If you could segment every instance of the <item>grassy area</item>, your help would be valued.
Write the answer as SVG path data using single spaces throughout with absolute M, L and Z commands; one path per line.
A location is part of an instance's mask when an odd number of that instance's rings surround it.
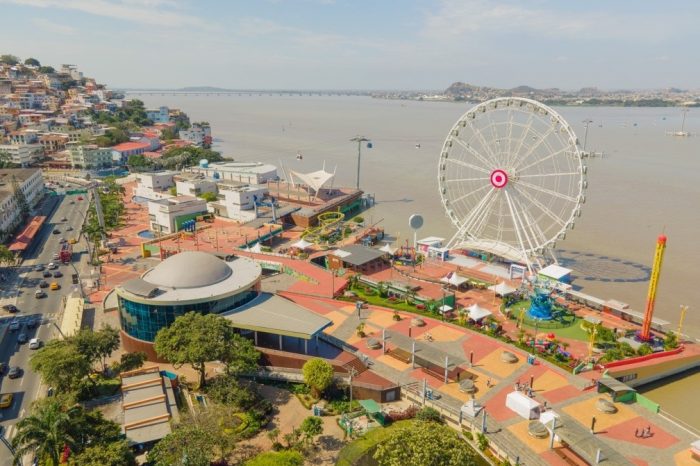
M 378 427 L 370 430 L 360 438 L 348 444 L 340 451 L 336 466 L 355 466 L 357 462 L 377 445 L 389 437 L 393 430 L 401 426 L 406 426 L 416 421 L 411 420 L 405 420 L 396 422 L 387 427 L 382 428 Z
M 353 287 L 351 291 L 357 295 L 357 297 L 366 303 L 407 312 L 420 313 L 420 311 L 411 303 L 407 304 L 404 300 L 398 300 L 392 301 L 387 298 L 383 298 L 377 294 L 370 295 L 365 293 L 362 287 Z M 425 314 L 429 316 L 429 313 Z

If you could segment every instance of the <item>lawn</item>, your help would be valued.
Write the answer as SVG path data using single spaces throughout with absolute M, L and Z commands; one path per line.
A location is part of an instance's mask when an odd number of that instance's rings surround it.
M 581 324 L 582 319 L 576 317 L 572 325 L 567 327 L 551 329 L 538 328 L 538 332 L 554 333 L 557 337 L 577 340 L 582 341 L 588 341 L 589 337 L 588 333 L 581 329 L 580 322 Z M 534 334 L 535 327 L 523 323 L 522 328 Z

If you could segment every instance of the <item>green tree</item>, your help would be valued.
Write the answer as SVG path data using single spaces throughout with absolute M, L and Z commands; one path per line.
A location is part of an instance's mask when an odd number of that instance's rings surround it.
M 217 200 L 218 198 L 216 193 L 212 192 L 203 192 L 197 197 L 199 197 L 207 202 L 213 202 Z
M 43 74 L 53 74 L 55 73 L 55 69 L 53 67 L 49 66 L 40 66 L 39 70 L 38 71 Z
M 189 312 L 176 318 L 170 326 L 162 329 L 156 335 L 154 347 L 159 356 L 165 359 L 177 368 L 189 363 L 200 374 L 199 383 L 200 387 L 204 387 L 206 383 L 206 362 L 214 360 L 221 360 L 232 355 L 227 353 L 227 342 L 234 338 L 235 332 L 230 322 L 222 317 L 212 314 L 205 315 L 195 312 Z
M 664 340 L 664 348 L 665 350 L 669 350 L 674 349 L 678 347 L 678 338 L 677 334 L 670 332 L 666 335 L 666 336 Z
M 304 457 L 298 451 L 282 451 L 280 452 L 266 452 L 259 454 L 245 463 L 245 466 L 303 466 L 304 462 Z
M 316 397 L 320 397 L 323 391 L 330 386 L 333 381 L 334 373 L 333 366 L 322 358 L 312 358 L 305 363 L 302 368 L 302 371 L 305 383 L 309 386 Z
M 454 430 L 444 425 L 433 422 L 426 422 L 418 421 L 406 426 L 401 426 L 392 431 L 386 441 L 379 444 L 373 456 L 381 466 L 475 466 L 473 455 Z
M 653 351 L 652 347 L 647 343 L 644 343 L 639 346 L 637 350 L 637 354 L 641 356 L 647 355 L 652 353 Z
M 210 466 L 211 461 L 213 456 L 214 442 L 212 438 L 206 430 L 195 424 L 189 423 L 181 423 L 169 434 L 158 442 L 155 446 L 148 454 L 148 461 L 153 463 L 154 466 Z
M 258 369 L 259 365 L 260 354 L 256 349 L 253 342 L 232 331 L 228 331 L 228 334 L 224 350 L 219 359 L 225 364 L 227 374 L 233 376 L 254 372 Z
M 16 168 L 18 165 L 12 162 L 12 157 L 10 153 L 4 150 L 0 150 L 0 168 Z
M 30 359 L 30 366 L 35 372 L 39 373 L 46 384 L 54 387 L 59 391 L 67 392 L 76 389 L 82 380 L 90 373 L 91 367 L 90 362 L 82 355 L 78 353 L 74 345 L 69 340 L 51 340 L 44 347 L 33 353 Z
M 39 61 L 37 59 L 33 58 L 26 58 L 24 62 L 25 65 L 40 67 L 41 65 Z
M 153 167 L 153 163 L 151 159 L 148 158 L 143 155 L 130 155 L 127 160 L 127 166 L 131 169 L 133 169 L 137 171 L 141 170 L 150 169 Z
M 433 422 L 442 423 L 442 418 L 439 412 L 435 409 L 431 407 L 423 407 L 416 415 L 416 419 L 423 421 L 428 421 Z
M 17 432 L 12 441 L 16 460 L 20 460 L 25 454 L 34 453 L 40 460 L 41 464 L 52 466 L 58 466 L 65 445 L 74 450 L 78 444 L 71 432 L 71 424 L 76 414 L 76 410 L 67 410 L 56 400 L 49 400 L 35 406 L 29 416 L 21 420 L 17 425 Z
M 303 420 L 301 425 L 300 425 L 299 429 L 302 434 L 302 441 L 304 446 L 308 446 L 312 444 L 314 437 L 323 433 L 323 422 L 321 418 L 316 416 L 309 416 Z
M 68 462 L 68 466 L 134 466 L 137 464 L 131 450 L 125 441 L 117 441 L 101 445 L 89 446 L 80 453 L 71 457 Z
M 134 370 L 142 367 L 147 359 L 147 354 L 144 352 L 129 352 L 121 354 L 119 363 L 114 366 L 118 372 L 125 372 Z
M 75 335 L 70 338 L 79 353 L 85 357 L 89 362 L 91 366 L 97 362 L 101 362 L 101 366 L 103 373 L 106 369 L 106 360 L 120 345 L 119 331 L 115 328 L 108 325 L 104 325 L 98 332 L 91 329 L 82 329 Z
M 2 54 L 4 55 L 0 55 L 0 63 L 8 65 L 17 65 L 19 62 L 19 58 L 13 55 L 7 54 Z
M 17 259 L 14 253 L 8 249 L 6 245 L 0 245 L 0 265 L 10 265 L 15 263 Z
M 167 128 L 162 129 L 160 138 L 165 141 L 169 141 L 177 138 L 177 134 L 176 131 L 171 128 Z
M 207 389 L 207 395 L 215 402 L 230 406 L 234 406 L 242 411 L 247 410 L 255 404 L 257 398 L 253 392 L 246 387 L 240 385 L 234 376 L 223 374 L 210 380 Z

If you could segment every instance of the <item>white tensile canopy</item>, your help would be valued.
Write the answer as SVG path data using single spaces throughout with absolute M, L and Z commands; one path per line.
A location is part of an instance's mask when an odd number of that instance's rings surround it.
M 320 170 L 307 173 L 301 173 L 290 169 L 289 174 L 290 181 L 294 187 L 295 185 L 295 177 L 301 183 L 306 185 L 313 190 L 316 196 L 321 189 L 334 178 L 335 174 L 327 172 L 324 165 L 324 168 Z
M 510 286 L 504 282 L 494 285 L 488 287 L 489 290 L 494 291 L 497 295 L 502 296 L 506 296 L 515 292 L 517 289 Z
M 393 247 L 389 244 L 391 243 L 385 243 L 379 250 L 387 253 L 391 255 L 394 255 L 398 249 L 399 248 Z
M 258 253 L 262 252 L 262 249 L 260 243 L 255 243 L 255 245 L 248 247 L 248 251 Z
M 303 239 L 300 239 L 300 240 L 292 244 L 291 247 L 296 248 L 303 250 L 307 249 L 308 248 L 314 244 Z
M 492 312 L 479 306 L 480 305 L 476 304 L 476 303 L 468 307 L 468 315 L 470 319 L 474 321 L 478 321 L 493 314 Z
M 458 274 L 454 272 L 450 272 L 449 274 L 439 280 L 442 282 L 453 286 L 457 286 L 457 287 L 468 281 L 468 279 L 464 277 L 459 276 Z

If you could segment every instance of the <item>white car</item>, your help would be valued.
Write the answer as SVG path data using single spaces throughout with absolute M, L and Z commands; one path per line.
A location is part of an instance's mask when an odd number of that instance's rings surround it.
M 32 338 L 29 342 L 29 349 L 35 350 L 33 349 L 39 349 L 41 345 L 41 340 L 38 338 Z
M 58 268 L 58 266 L 56 263 L 50 262 L 47 267 L 49 270 L 53 270 Z

